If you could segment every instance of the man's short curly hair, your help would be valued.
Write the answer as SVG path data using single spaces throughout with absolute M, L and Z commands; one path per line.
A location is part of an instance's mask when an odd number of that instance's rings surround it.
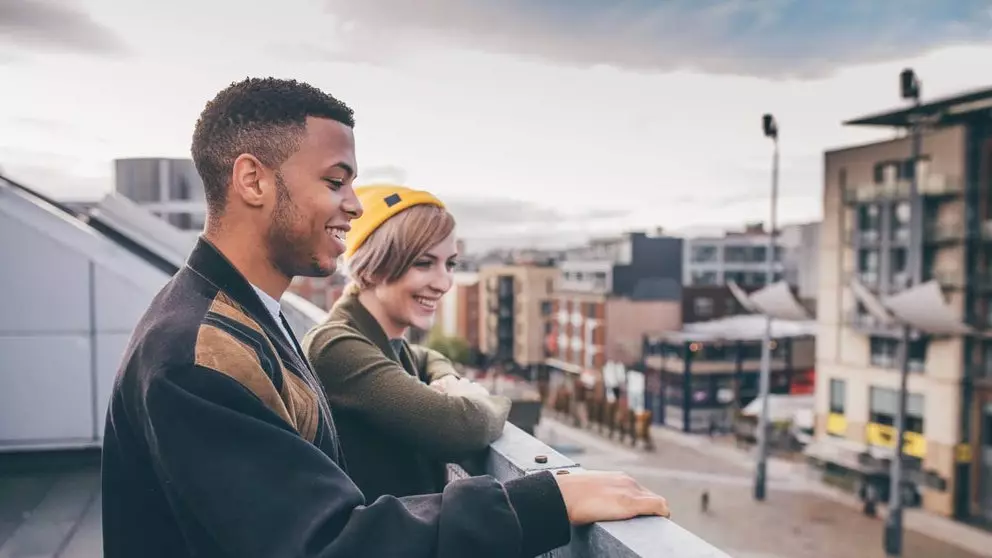
M 304 136 L 307 116 L 330 119 L 354 128 L 353 110 L 344 103 L 305 82 L 271 78 L 250 78 L 232 84 L 217 94 L 204 108 L 195 126 L 191 150 L 192 158 L 204 184 L 206 201 L 210 212 L 218 215 L 223 211 L 230 176 L 235 159 L 245 153 L 253 155 L 269 168 L 278 168 L 298 147 Z

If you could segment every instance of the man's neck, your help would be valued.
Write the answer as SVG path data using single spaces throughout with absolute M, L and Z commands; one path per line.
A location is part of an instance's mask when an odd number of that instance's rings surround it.
M 372 290 L 364 290 L 359 292 L 358 297 L 359 301 L 376 320 L 387 336 L 390 340 L 402 338 L 407 328 L 398 325 L 392 320 L 391 320 L 380 302 L 375 296 Z
M 275 268 L 270 261 L 266 252 L 260 248 L 261 244 L 242 237 L 234 237 L 221 233 L 208 231 L 203 234 L 204 238 L 216 247 L 246 279 L 250 283 L 278 301 L 288 288 L 291 280 Z

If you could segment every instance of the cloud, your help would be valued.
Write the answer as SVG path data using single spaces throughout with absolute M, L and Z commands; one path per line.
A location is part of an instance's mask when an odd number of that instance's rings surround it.
M 23 46 L 27 45 L 41 49 L 108 55 L 122 54 L 128 50 L 122 39 L 112 30 L 95 21 L 87 14 L 66 4 L 65 0 L 58 2 L 51 0 L 5 0 L 0 3 L 0 44 L 7 43 L 13 46 Z
M 632 0 L 617 2 L 590 0 L 373 0 L 326 0 L 327 8 L 355 34 L 370 42 L 397 44 L 407 41 L 454 44 L 465 48 L 551 60 L 558 63 L 583 66 L 610 65 L 640 71 L 698 70 L 708 73 L 759 76 L 773 78 L 821 78 L 843 65 L 910 58 L 946 44 L 988 42 L 992 39 L 992 2 L 988 0 L 933 1 L 929 0 L 839 0 L 815 3 L 804 0 Z

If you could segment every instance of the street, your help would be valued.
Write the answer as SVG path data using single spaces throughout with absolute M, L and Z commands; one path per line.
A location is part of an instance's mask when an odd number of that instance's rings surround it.
M 625 470 L 648 488 L 668 498 L 674 521 L 736 558 L 886 558 L 882 548 L 883 520 L 865 518 L 859 511 L 818 493 L 817 483 L 769 467 L 768 499 L 762 504 L 752 499 L 753 478 L 749 470 L 740 463 L 718 458 L 693 448 L 657 440 L 657 451 L 650 453 L 617 444 L 587 430 L 578 430 L 545 418 L 537 432 L 538 437 L 553 446 L 565 448 L 564 453 L 588 469 Z M 976 558 L 980 556 L 907 529 L 904 536 L 904 558 Z M 709 513 L 702 513 L 700 503 L 702 492 L 709 490 Z

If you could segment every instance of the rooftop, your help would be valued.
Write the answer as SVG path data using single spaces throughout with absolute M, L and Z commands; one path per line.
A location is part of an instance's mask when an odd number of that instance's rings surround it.
M 864 116 L 843 122 L 847 125 L 879 126 L 890 127 L 908 127 L 910 123 L 910 114 L 922 114 L 939 118 L 938 125 L 949 125 L 972 119 L 982 112 L 992 116 L 992 87 L 978 89 L 936 99 L 922 104 L 918 107 L 908 106 L 879 113 Z
M 3 294 L 18 305 L 6 317 L 43 316 L 36 337 L 66 338 L 53 316 L 77 315 L 91 326 L 77 343 L 60 341 L 40 359 L 34 346 L 18 341 L 15 350 L 0 351 L 0 369 L 22 369 L 23 374 L 0 376 L 0 431 L 0 556 L 86 558 L 102 556 L 99 475 L 100 420 L 106 400 L 106 389 L 116 369 L 114 358 L 96 359 L 78 357 L 92 340 L 129 331 L 128 321 L 140 315 L 148 297 L 183 263 L 191 239 L 162 228 L 162 222 L 128 201 L 110 195 L 87 213 L 78 213 L 0 176 L 0 221 L 12 234 L 0 235 L 0 257 L 24 258 L 27 253 L 41 264 L 59 265 L 57 273 L 27 265 L 13 267 L 14 290 Z M 693 558 L 727 558 L 725 554 L 668 519 L 653 517 L 577 528 L 565 555 L 586 556 Z M 581 470 L 581 466 L 509 423 L 503 434 L 471 469 L 473 474 L 490 474 L 504 481 L 542 469 Z M 283 299 L 283 309 L 293 330 L 300 336 L 326 315 L 322 310 L 289 293 Z M 20 383 L 39 379 L 61 382 L 62 390 L 25 389 Z M 128 306 L 117 315 L 106 312 L 110 298 Z M 93 288 L 44 290 L 53 284 L 63 288 L 67 283 L 90 284 Z M 9 336 L 12 329 L 0 327 L 0 340 Z M 53 281 L 44 285 L 35 280 L 39 277 Z M 95 321 L 94 312 L 104 317 L 104 322 Z M 56 291 L 61 297 L 41 296 Z M 62 265 L 67 258 L 78 265 Z M 82 276 L 72 276 L 82 266 Z M 536 455 L 547 456 L 541 463 Z
M 759 342 L 763 337 L 765 325 L 765 317 L 757 314 L 745 314 L 702 322 L 686 323 L 681 331 L 664 333 L 652 337 L 656 340 L 662 340 L 670 342 L 746 341 Z M 793 321 L 772 319 L 772 339 L 811 337 L 816 336 L 817 328 L 817 322 L 813 320 L 803 321 Z

